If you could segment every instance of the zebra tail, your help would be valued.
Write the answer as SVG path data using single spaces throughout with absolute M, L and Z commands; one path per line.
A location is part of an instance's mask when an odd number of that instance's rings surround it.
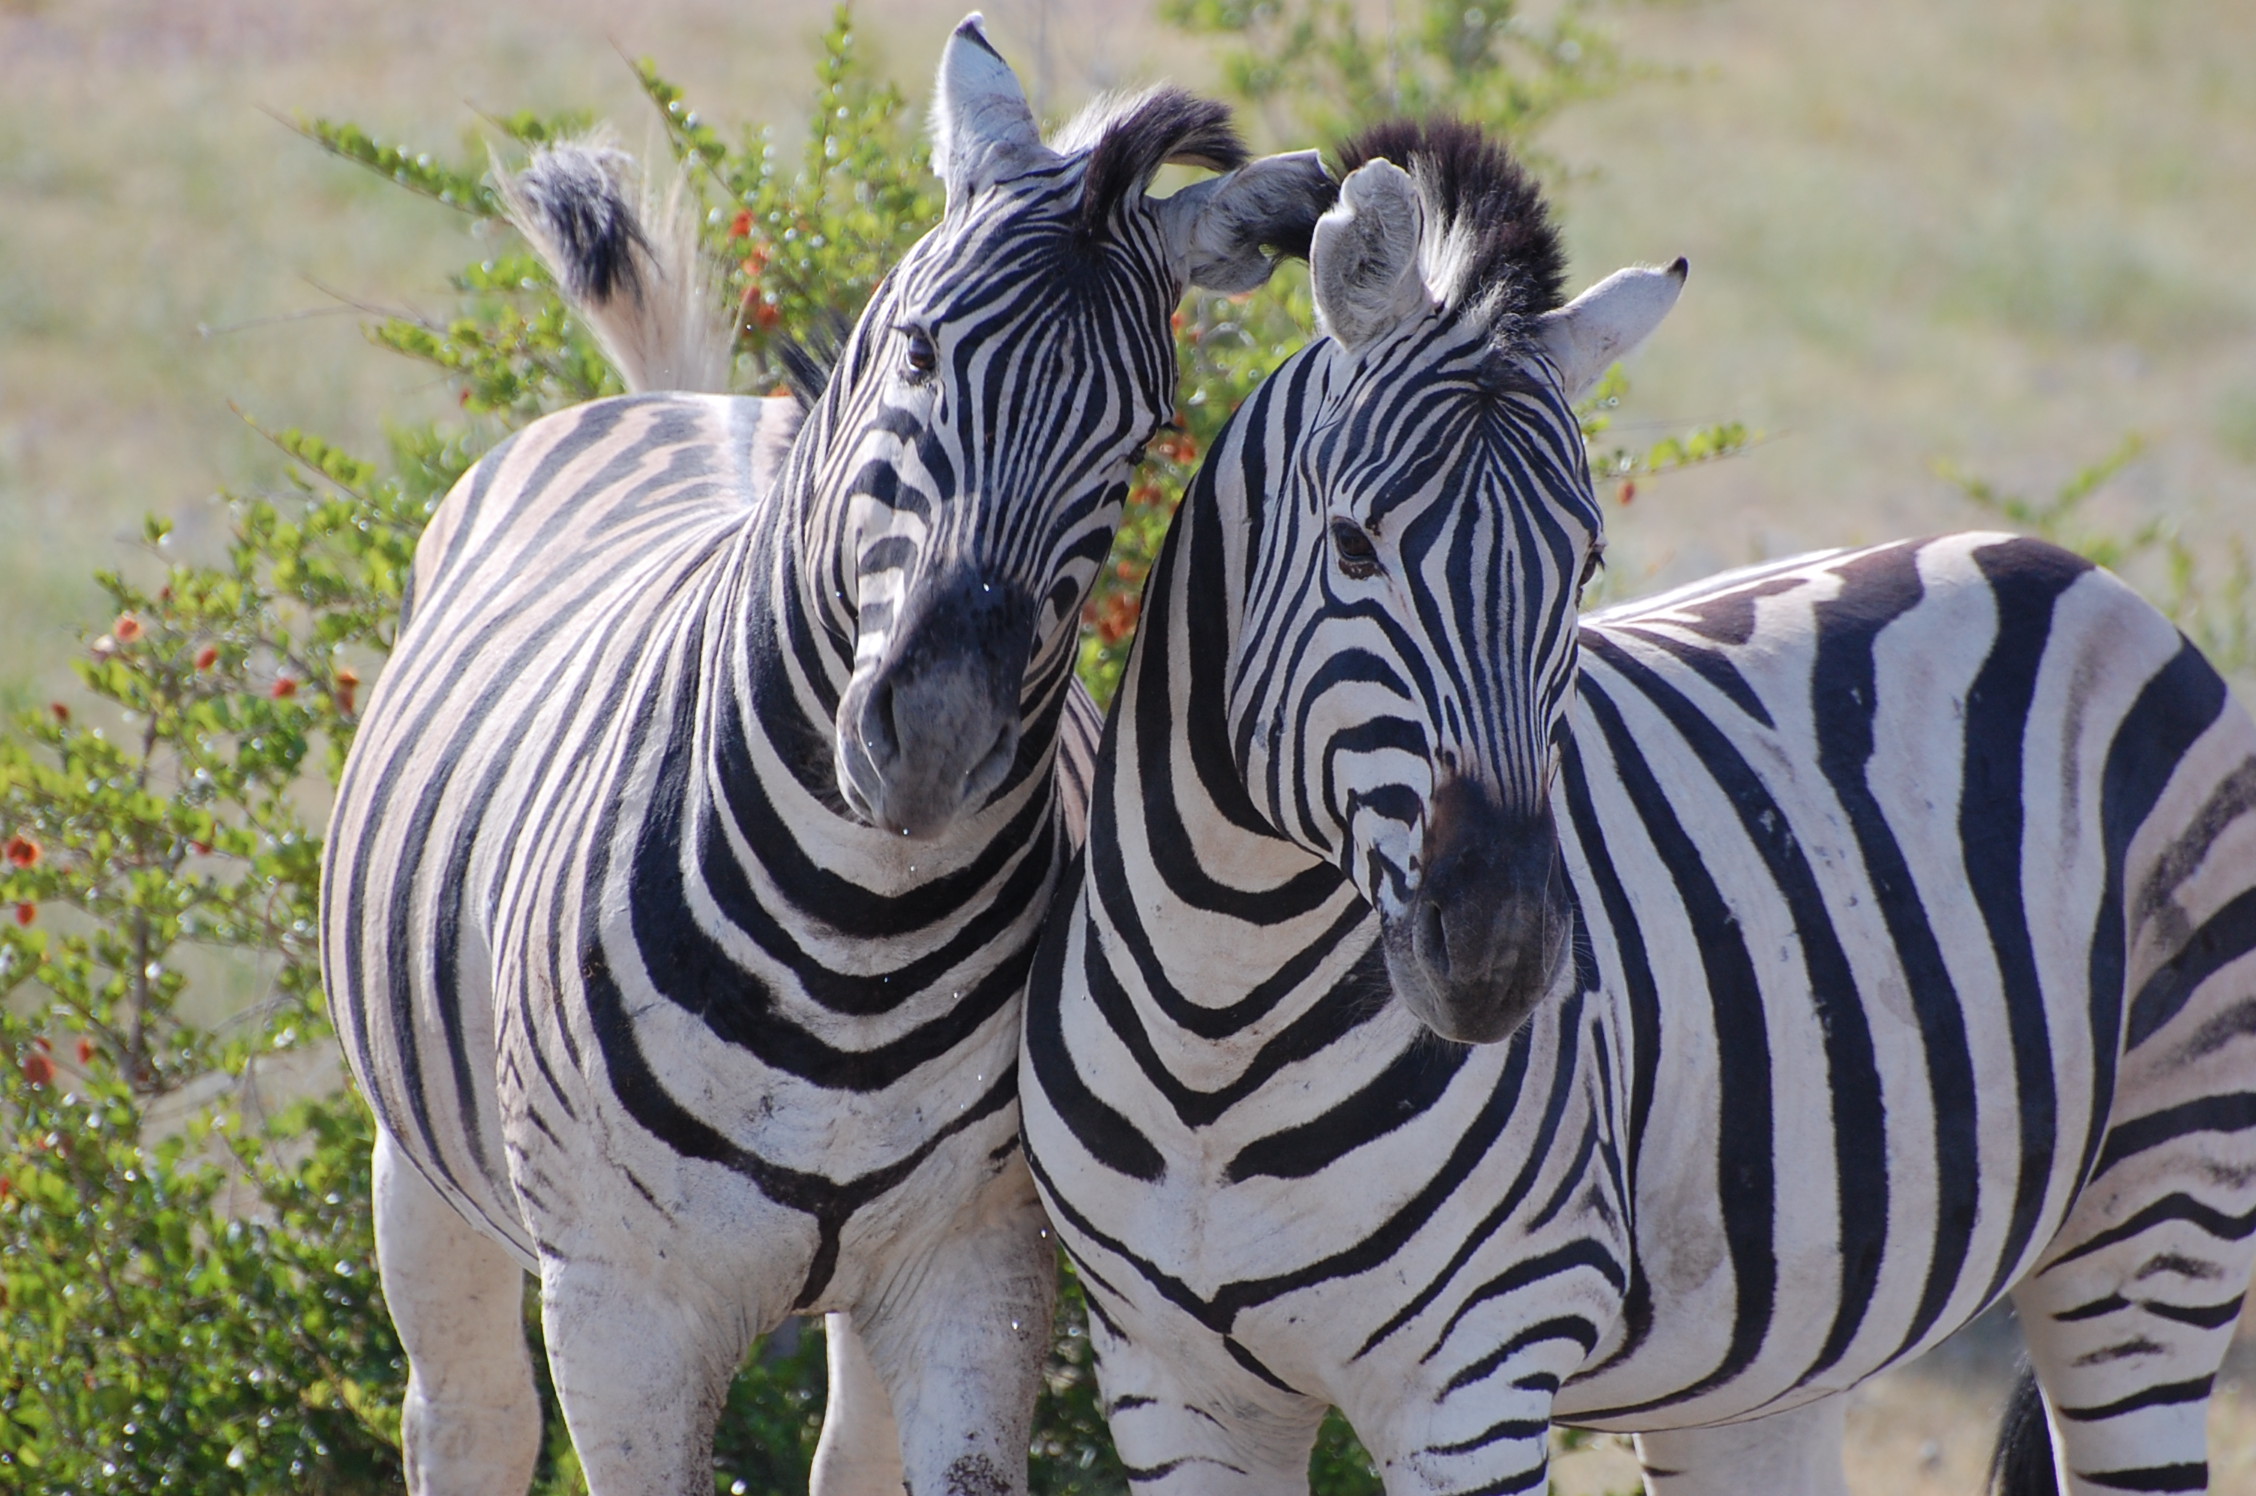
M 632 157 L 598 139 L 543 147 L 521 173 L 494 172 L 506 214 L 534 248 L 632 392 L 667 390 L 726 393 L 734 328 L 719 312 L 699 239 L 695 199 L 677 173 L 662 187 L 640 176 Z
M 1989 1470 L 1988 1487 L 1993 1496 L 2059 1496 L 2060 1491 L 2053 1459 L 2049 1429 L 2039 1387 L 2032 1365 L 2023 1357 L 2003 1415 Z

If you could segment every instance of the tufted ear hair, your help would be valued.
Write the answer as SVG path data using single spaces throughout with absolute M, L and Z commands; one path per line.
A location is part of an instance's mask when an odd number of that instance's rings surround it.
M 1261 158 L 1223 176 L 1196 182 L 1155 203 L 1170 245 L 1186 266 L 1188 282 L 1227 294 L 1250 290 L 1267 281 L 1281 257 L 1307 257 L 1316 223 L 1336 199 L 1338 190 L 1316 151 L 1312 150 Z
M 993 182 L 1026 170 L 1048 154 L 1018 78 L 985 37 L 981 14 L 973 11 L 959 24 L 945 46 L 938 74 L 931 124 L 934 165 L 945 186 L 947 208 L 951 211 Z
M 1408 174 L 1389 160 L 1375 159 L 1350 172 L 1341 187 L 1338 204 L 1316 224 L 1311 252 L 1312 283 L 1320 327 L 1352 353 L 1432 307 L 1435 300 L 1421 276 L 1419 265 L 1425 213 L 1416 184 Z
M 1543 314 L 1534 323 L 1535 336 L 1559 372 L 1563 390 L 1569 400 L 1580 399 L 1614 362 L 1632 352 L 1656 328 L 1678 299 L 1688 272 L 1688 261 L 1680 257 L 1667 269 L 1631 268 L 1620 270 L 1581 294 L 1569 305 Z

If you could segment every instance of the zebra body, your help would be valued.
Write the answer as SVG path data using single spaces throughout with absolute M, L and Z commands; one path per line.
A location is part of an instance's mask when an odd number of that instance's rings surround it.
M 1039 923 L 1077 827 L 1095 714 L 1069 677 L 1080 598 L 1109 544 L 1136 451 L 1173 405 L 1168 316 L 1188 279 L 1257 282 L 1271 245 L 1301 242 L 1332 189 L 1311 158 L 1245 160 L 1220 108 L 1165 91 L 1100 107 L 1050 150 L 974 18 L 948 44 L 936 123 L 950 211 L 878 290 L 803 422 L 795 404 L 675 392 L 596 402 L 534 423 L 484 458 L 442 505 L 419 548 L 408 609 L 341 782 L 325 877 L 324 972 L 349 1058 L 378 1115 L 378 1234 L 387 1294 L 412 1362 L 405 1436 L 413 1490 L 523 1491 L 539 1433 L 517 1314 L 521 1268 L 538 1271 L 551 1367 L 595 1496 L 703 1489 L 720 1401 L 750 1342 L 793 1313 L 830 1313 L 832 1396 L 815 1475 L 818 1491 L 1018 1491 L 1047 1333 L 1053 1254 L 1017 1145 L 1015 1054 L 1023 985 Z M 577 229 L 635 220 L 587 153 L 548 158 L 513 195 L 551 219 L 540 243 L 564 247 L 559 279 L 638 368 L 697 366 L 696 341 L 636 324 L 681 302 L 645 292 L 667 263 L 635 228 L 605 249 Z M 1167 159 L 1239 169 L 1164 201 L 1142 191 Z M 611 251 L 637 272 L 589 274 Z
M 1641 324 L 1613 282 L 1561 313 L 1526 306 L 1514 337 L 1474 325 L 1426 241 L 1427 295 L 1360 323 L 1325 222 L 1315 240 L 1317 299 L 1335 336 L 1290 359 L 1242 408 L 1186 498 L 1148 588 L 1143 626 L 1100 752 L 1083 873 L 1037 958 L 1027 1020 L 1025 1130 L 1037 1180 L 1088 1291 L 1109 1417 L 1139 1490 L 1298 1491 L 1323 1407 L 1345 1411 L 1394 1493 L 1541 1491 L 1550 1422 L 1637 1432 L 1652 1492 L 1841 1491 L 1839 1391 L 1935 1343 L 2010 1289 L 2022 1313 L 2068 1491 L 2205 1489 L 2203 1411 L 2249 1277 L 2256 1191 L 2256 728 L 2191 645 L 2118 580 L 2059 549 L 2006 536 L 1957 536 L 1803 558 L 1731 574 L 1573 623 L 1573 580 L 1597 539 L 1570 398 Z M 1384 179 L 1349 176 L 1337 216 L 1364 230 L 1396 209 L 1447 245 L 1448 163 Z M 1432 891 L 1467 863 L 1512 921 L 1568 933 L 1517 946 Z M 1493 1028 L 1501 1008 L 1508 1042 L 1458 1045 L 1434 1030 Z M 1566 660 L 1550 717 L 1546 649 Z M 1455 991 L 1485 941 L 1498 955 Z M 1527 882 L 1522 845 L 1547 837 Z

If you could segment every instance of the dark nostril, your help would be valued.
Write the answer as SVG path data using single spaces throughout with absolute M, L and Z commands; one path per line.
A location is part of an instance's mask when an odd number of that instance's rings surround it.
M 977 779 L 1006 770 L 1014 757 L 1017 745 L 1017 732 L 1014 724 L 1006 724 L 998 730 L 989 750 L 966 778 Z
M 899 752 L 900 735 L 894 718 L 895 698 L 890 680 L 882 679 L 871 688 L 862 713 L 861 734 L 865 752 L 873 765 L 881 768 L 895 761 Z
M 1442 909 L 1437 902 L 1428 901 L 1421 906 L 1419 934 L 1421 952 L 1426 964 L 1435 974 L 1446 977 L 1449 971 L 1449 955 Z
M 974 808 L 1007 778 L 1015 758 L 1020 737 L 1016 722 L 1006 722 L 997 732 L 985 754 L 965 773 L 963 781 L 963 800 L 967 809 Z

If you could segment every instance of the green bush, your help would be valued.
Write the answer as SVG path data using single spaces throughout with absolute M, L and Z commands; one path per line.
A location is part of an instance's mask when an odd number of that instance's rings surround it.
M 520 251 L 482 259 L 454 276 L 455 314 L 431 324 L 391 317 L 369 328 L 372 342 L 438 368 L 460 392 L 458 420 L 397 429 L 377 462 L 290 430 L 270 434 L 291 465 L 285 491 L 229 496 L 232 543 L 218 562 L 174 558 L 166 524 L 152 519 L 134 575 L 104 575 L 115 618 L 76 663 L 86 699 L 25 716 L 0 749 L 0 1425 L 0 1485 L 67 1493 L 396 1489 L 402 1356 L 379 1301 L 368 1198 L 369 1114 L 318 1062 L 333 1052 L 314 950 L 320 824 L 366 688 L 384 661 L 417 533 L 449 486 L 499 437 L 546 412 L 618 390 L 617 377 L 566 313 L 538 262 Z M 705 206 L 705 233 L 738 316 L 737 387 L 763 393 L 780 384 L 782 338 L 822 335 L 856 313 L 879 277 L 940 210 L 922 139 L 903 96 L 860 70 L 843 10 L 825 38 L 805 148 L 790 162 L 765 132 L 726 138 L 646 62 L 638 76 Z M 1578 2 L 1534 28 L 1511 6 L 1424 5 L 1382 72 L 1350 6 L 1303 0 L 1253 6 L 1172 0 L 1183 23 L 1234 38 L 1230 76 L 1242 99 L 1280 131 L 1315 132 L 1393 107 L 1462 107 L 1521 139 L 1559 107 L 1627 75 Z M 1134 624 L 1141 582 L 1184 483 L 1229 413 L 1310 328 L 1305 275 L 1291 270 L 1249 297 L 1196 296 L 1180 314 L 1181 411 L 1137 483 L 1114 560 L 1088 605 L 1082 676 L 1108 697 Z M 716 1445 L 717 1490 L 803 1490 L 823 1400 L 819 1328 L 755 1357 L 734 1386 Z M 1098 1413 L 1083 1317 L 1070 1277 L 1033 1453 L 1035 1490 L 1060 1496 L 1126 1489 Z M 309 119 L 301 129 L 326 149 L 475 220 L 499 213 L 478 168 L 381 141 L 352 125 Z M 1590 408 L 1594 470 L 1610 481 L 1736 449 L 1745 434 L 1723 427 L 1642 453 L 1601 449 L 1613 385 Z M 1322 1496 L 1377 1491 L 1369 1461 L 1335 1417 L 1313 1463 Z M 256 981 L 259 1000 L 222 1023 L 185 1004 L 192 971 L 211 988 Z M 585 129 L 585 119 L 519 116 L 493 122 L 508 152 Z M 568 1441 L 553 1416 L 537 1487 L 559 1493 L 581 1488 Z

